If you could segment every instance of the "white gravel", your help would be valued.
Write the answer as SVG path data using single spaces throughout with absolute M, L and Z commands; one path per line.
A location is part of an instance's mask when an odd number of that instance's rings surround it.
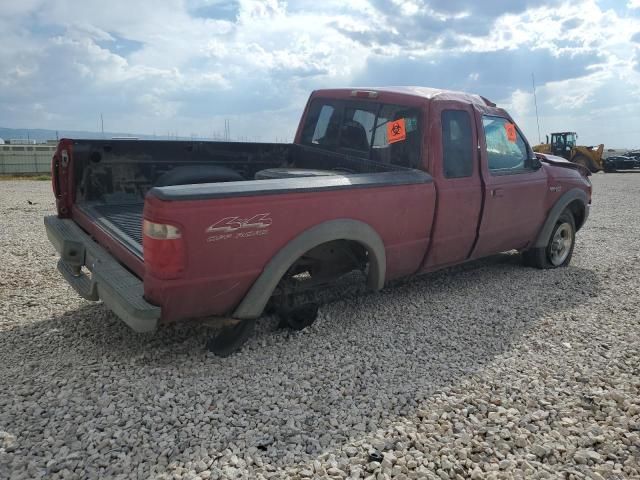
M 586 228 L 579 233 L 572 266 L 562 270 L 542 271 L 521 267 L 517 255 L 503 255 L 399 284 L 379 294 L 346 299 L 323 307 L 316 325 L 298 334 L 275 329 L 274 320 L 263 320 L 257 334 L 241 352 L 223 360 L 204 351 L 205 327 L 192 323 L 167 328 L 152 336 L 136 335 L 101 305 L 80 300 L 55 271 L 56 258 L 43 230 L 42 217 L 54 210 L 48 182 L 0 181 L 0 478 L 201 478 L 439 478 L 640 478 L 640 174 L 599 174 L 594 176 L 594 208 Z M 368 461 L 371 448 L 383 453 L 382 463 Z

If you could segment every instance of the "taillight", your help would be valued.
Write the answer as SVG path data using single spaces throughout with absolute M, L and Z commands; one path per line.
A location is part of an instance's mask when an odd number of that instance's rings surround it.
M 170 279 L 179 277 L 183 272 L 185 268 L 186 258 L 184 244 L 180 228 L 174 225 L 157 223 L 146 220 L 143 221 L 143 252 L 145 265 L 151 274 L 159 278 Z
M 173 225 L 167 224 L 163 224 L 155 223 L 144 219 L 143 226 L 143 234 L 153 239 L 160 240 L 172 240 L 181 238 L 181 233 L 179 228 Z

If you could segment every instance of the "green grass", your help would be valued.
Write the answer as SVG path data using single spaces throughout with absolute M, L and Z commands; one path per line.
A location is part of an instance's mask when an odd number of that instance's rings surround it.
M 47 181 L 51 181 L 51 176 L 48 174 L 0 174 L 0 181 L 25 180 Z

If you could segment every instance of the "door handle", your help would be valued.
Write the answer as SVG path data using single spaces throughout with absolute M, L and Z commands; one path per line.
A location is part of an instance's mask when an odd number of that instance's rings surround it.
M 504 190 L 500 188 L 496 188 L 491 190 L 491 196 L 494 197 L 503 197 L 504 193 Z

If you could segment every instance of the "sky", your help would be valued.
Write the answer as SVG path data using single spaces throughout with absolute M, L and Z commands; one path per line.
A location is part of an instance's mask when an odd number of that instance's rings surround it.
M 417 85 L 480 93 L 508 110 L 533 144 L 539 140 L 531 78 L 534 73 L 541 134 L 557 131 L 577 131 L 581 145 L 604 143 L 610 148 L 640 147 L 640 0 L 357 0 L 345 1 L 211 0 L 22 0 L 4 1 L 0 10 L 0 127 L 68 130 L 97 130 L 102 113 L 105 130 L 146 134 L 214 137 L 223 135 L 225 119 L 229 121 L 231 137 L 267 142 L 291 140 L 310 91 L 330 87 Z

